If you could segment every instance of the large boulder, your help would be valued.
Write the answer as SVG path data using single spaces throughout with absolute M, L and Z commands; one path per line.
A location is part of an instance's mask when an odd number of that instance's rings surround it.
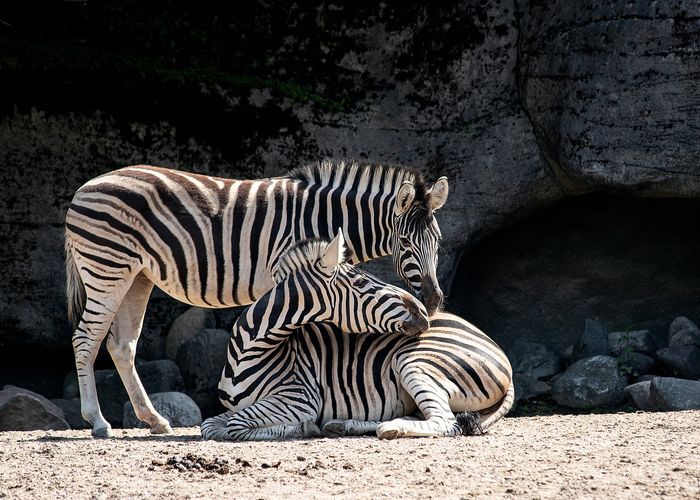
M 172 360 L 176 359 L 178 351 L 181 345 L 204 329 L 215 327 L 215 318 L 213 310 L 196 307 L 191 307 L 174 321 L 168 333 L 165 345 L 165 352 L 168 358 Z
M 90 424 L 82 417 L 81 410 L 81 404 L 79 396 L 78 398 L 66 399 L 61 398 L 53 399 L 50 401 L 62 410 L 65 419 L 68 423 L 71 429 L 86 429 L 91 428 Z
M 608 334 L 607 330 L 603 324 L 596 320 L 590 319 L 585 319 L 584 329 L 576 343 L 574 345 L 572 355 L 574 360 L 579 360 L 600 355 L 608 355 L 610 352 L 610 347 L 608 341 Z
M 685 379 L 696 379 L 700 378 L 700 348 L 693 345 L 675 345 L 677 346 L 663 348 L 657 351 L 656 355 L 660 362 L 673 374 Z
M 551 384 L 524 374 L 516 373 L 513 376 L 514 391 L 515 389 L 514 402 L 516 403 L 521 400 L 528 400 L 548 395 L 551 391 Z
M 200 425 L 202 422 L 202 416 L 199 408 L 194 401 L 185 394 L 178 392 L 165 392 L 159 393 L 149 394 L 149 397 L 156 411 L 168 421 L 172 427 L 191 427 Z M 123 415 L 122 420 L 124 428 L 148 428 L 147 424 L 139 420 L 136 416 L 133 406 L 129 400 L 123 405 Z
M 0 392 L 0 431 L 60 430 L 71 429 L 64 417 L 63 411 L 57 406 L 43 396 L 28 390 L 13 386 L 5 386 Z
M 507 352 L 507 356 L 511 364 L 514 373 L 519 374 L 536 379 L 546 378 L 562 371 L 563 367 L 562 357 L 546 343 L 517 340 Z
M 656 377 L 650 381 L 650 401 L 660 409 L 669 410 L 681 410 L 700 409 L 700 381 L 689 380 L 667 377 Z
M 608 342 L 613 355 L 618 356 L 628 353 L 635 352 L 647 355 L 653 355 L 656 349 L 656 345 L 649 330 L 633 330 L 635 331 L 610 332 L 608 336 Z
M 575 408 L 590 408 L 600 406 L 615 406 L 623 403 L 625 394 L 624 390 L 627 385 L 627 377 L 620 372 L 616 359 L 609 356 L 600 355 L 578 361 L 572 365 L 560 376 L 554 382 L 552 386 L 552 397 L 558 404 Z
M 632 403 L 637 409 L 647 411 L 654 411 L 660 409 L 657 403 L 651 400 L 650 389 L 651 381 L 647 380 L 628 385 L 624 390 L 625 394 L 632 402 Z
M 211 329 L 204 329 L 181 345 L 177 354 L 177 362 L 184 380 L 186 393 L 205 411 L 219 404 L 217 388 L 227 357 L 227 351 L 230 334 L 223 330 Z
M 700 330 L 696 324 L 686 317 L 681 316 L 674 319 L 674 320 L 669 327 L 668 342 L 669 347 L 672 347 L 686 345 L 694 345 L 700 348 Z
M 625 352 L 618 356 L 617 355 L 618 366 L 622 372 L 633 377 L 649 374 L 655 366 L 655 359 L 639 352 Z

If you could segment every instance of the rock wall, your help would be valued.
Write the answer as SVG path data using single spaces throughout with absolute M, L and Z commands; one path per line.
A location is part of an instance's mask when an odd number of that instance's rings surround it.
M 69 345 L 70 329 L 64 317 L 62 222 L 72 194 L 87 179 L 126 164 L 149 163 L 232 177 L 274 176 L 293 166 L 327 156 L 396 162 L 418 167 L 429 177 L 449 176 L 451 195 L 440 215 L 445 251 L 440 258 L 440 280 L 449 291 L 462 255 L 477 246 L 483 238 L 556 201 L 577 194 L 601 190 L 637 196 L 697 197 L 700 190 L 698 125 L 700 106 L 700 6 L 695 2 L 531 2 L 508 0 L 450 2 L 428 6 L 418 2 L 385 2 L 367 7 L 312 2 L 248 4 L 220 8 L 131 1 L 117 2 L 25 2 L 3 18 L 0 103 L 0 234 L 6 242 L 0 255 L 3 271 L 0 293 L 0 347 L 38 345 L 60 350 Z M 181 308 L 158 294 L 149 308 L 146 326 L 165 331 Z M 393 280 L 387 260 L 367 266 Z

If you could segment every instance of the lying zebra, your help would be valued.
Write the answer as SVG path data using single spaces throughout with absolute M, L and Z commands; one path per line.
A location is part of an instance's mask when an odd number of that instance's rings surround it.
M 326 436 L 374 433 L 386 439 L 408 436 L 451 436 L 482 432 L 507 413 L 513 403 L 512 369 L 506 355 L 491 339 L 469 323 L 454 315 L 439 313 L 430 319 L 430 329 L 414 337 L 399 333 L 350 335 L 338 325 L 364 323 L 370 327 L 376 318 L 376 311 L 362 310 L 318 294 L 313 306 L 285 292 L 303 286 L 328 242 L 302 242 L 282 256 L 275 270 L 277 285 L 270 293 L 279 298 L 274 300 L 263 298 L 249 307 L 234 326 L 228 352 L 228 361 L 219 384 L 219 398 L 230 411 L 207 420 L 201 425 L 204 439 L 233 440 L 275 439 L 318 436 L 320 423 Z M 368 286 L 375 278 L 359 274 L 353 283 L 357 289 L 371 293 Z M 425 421 L 409 417 L 419 409 Z

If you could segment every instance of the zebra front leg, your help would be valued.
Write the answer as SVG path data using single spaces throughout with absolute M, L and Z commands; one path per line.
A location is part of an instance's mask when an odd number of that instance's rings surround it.
M 255 403 L 235 413 L 230 411 L 208 419 L 204 421 L 201 427 L 203 439 L 242 441 L 265 440 L 277 440 L 291 438 L 299 438 L 318 437 L 322 434 L 316 423 L 316 414 L 310 408 L 306 411 L 293 411 L 288 403 L 283 397 L 272 396 Z
M 330 420 L 323 425 L 321 432 L 324 437 L 332 437 L 355 436 L 372 435 L 376 433 L 377 428 L 381 423 L 381 421 L 342 420 Z
M 141 331 L 147 303 L 154 284 L 142 274 L 139 274 L 126 294 L 115 316 L 110 333 L 107 339 L 107 347 L 131 401 L 137 418 L 149 424 L 151 434 L 172 434 L 173 432 L 169 422 L 156 411 L 146 393 L 135 368 L 135 353 L 137 344 Z

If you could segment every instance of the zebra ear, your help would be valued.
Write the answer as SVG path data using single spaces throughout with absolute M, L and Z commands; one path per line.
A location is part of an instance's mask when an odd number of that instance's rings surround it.
M 343 262 L 343 258 L 345 253 L 345 243 L 342 230 L 339 228 L 336 236 L 327 246 L 321 259 L 322 266 L 331 269 L 336 267 Z
M 434 211 L 440 209 L 445 203 L 447 199 L 449 191 L 448 181 L 446 177 L 443 176 L 438 179 L 431 188 L 429 200 L 430 200 L 430 208 Z
M 398 216 L 406 212 L 413 202 L 416 194 L 415 188 L 412 183 L 407 181 L 402 184 L 398 192 L 396 199 L 396 203 L 394 209 L 394 214 Z

